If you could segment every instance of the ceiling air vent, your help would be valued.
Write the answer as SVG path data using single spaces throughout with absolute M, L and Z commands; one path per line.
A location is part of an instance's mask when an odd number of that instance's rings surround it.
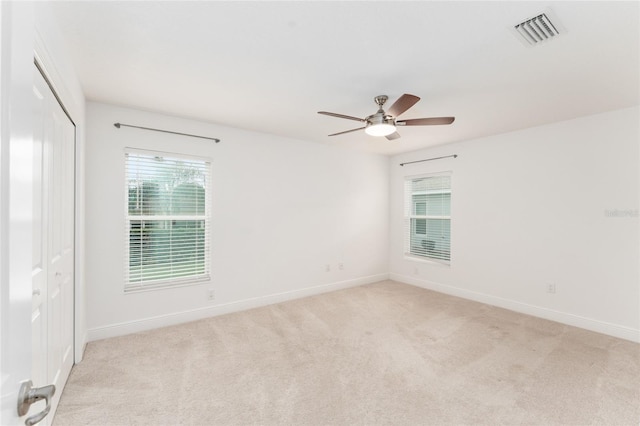
M 518 24 L 514 27 L 518 34 L 530 45 L 535 45 L 548 40 L 552 39 L 560 34 L 556 26 L 552 23 L 547 14 L 544 13 Z

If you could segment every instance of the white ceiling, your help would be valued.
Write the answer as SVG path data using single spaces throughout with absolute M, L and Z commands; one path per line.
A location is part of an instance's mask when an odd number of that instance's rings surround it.
M 52 2 L 51 6 L 63 33 L 87 99 L 138 108 L 320 143 L 342 145 L 377 153 L 393 154 L 456 141 L 465 140 L 640 104 L 640 2 L 626 2 L 526 2 L 514 1 L 492 2 L 362 2 L 270 2 L 168 1 L 116 2 Z M 415 94 L 423 99 L 403 115 L 402 119 L 455 115 L 456 120 L 451 126 L 401 127 L 402 138 L 392 141 L 365 135 L 363 131 L 332 137 L 326 135 L 357 127 L 361 123 L 316 114 L 320 109 L 363 118 L 377 110 L 372 97 L 385 93 L 390 98 L 388 106 L 403 93 Z M 552 13 L 563 34 L 549 43 L 527 48 L 514 34 L 511 27 L 542 12 Z

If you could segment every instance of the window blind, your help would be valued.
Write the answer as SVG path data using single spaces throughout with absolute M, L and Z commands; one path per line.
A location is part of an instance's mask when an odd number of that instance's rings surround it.
M 126 226 L 125 291 L 180 285 L 210 279 L 210 162 L 204 159 L 184 158 L 163 153 L 127 151 L 125 155 L 126 193 Z
M 451 237 L 451 214 L 450 210 L 451 200 L 451 174 L 442 175 L 435 175 L 407 178 L 405 182 L 404 195 L 405 193 L 404 238 L 405 255 L 423 258 L 427 258 L 448 263 L 450 259 Z

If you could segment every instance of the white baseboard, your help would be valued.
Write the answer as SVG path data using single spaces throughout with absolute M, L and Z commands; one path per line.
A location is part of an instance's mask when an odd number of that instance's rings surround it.
M 640 343 L 640 329 L 633 328 L 610 323 L 550 309 L 472 291 L 413 277 L 394 273 L 390 273 L 390 279 L 400 282 L 466 299 L 475 301 L 521 313 L 569 325 L 627 340 Z
M 192 310 L 179 312 L 100 327 L 88 330 L 87 337 L 88 342 L 135 333 L 139 332 L 193 321 L 201 319 L 264 306 L 333 291 L 381 281 L 389 279 L 389 274 L 384 273 L 375 275 L 310 287 L 258 297 L 246 299 L 224 304 L 209 306 Z

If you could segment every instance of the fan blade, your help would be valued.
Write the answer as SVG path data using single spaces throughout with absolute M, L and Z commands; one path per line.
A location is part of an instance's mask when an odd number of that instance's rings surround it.
M 407 94 L 403 94 L 389 109 L 387 112 L 390 116 L 397 117 L 402 114 L 418 102 L 420 98 L 414 95 Z
M 329 136 L 334 136 L 348 133 L 360 130 L 365 129 L 366 125 L 365 127 L 358 128 L 345 131 L 328 135 Z
M 319 111 L 318 114 L 321 114 L 334 117 L 341 118 L 358 121 L 363 122 L 365 122 L 365 119 L 355 117 L 341 114 L 323 111 Z
M 386 137 L 388 140 L 392 140 L 400 138 L 402 136 L 397 132 L 395 132 L 391 134 L 386 136 Z
M 396 121 L 396 125 L 400 126 L 429 125 L 445 125 L 453 123 L 456 117 L 433 117 L 431 118 L 425 118 L 411 119 L 399 121 Z

